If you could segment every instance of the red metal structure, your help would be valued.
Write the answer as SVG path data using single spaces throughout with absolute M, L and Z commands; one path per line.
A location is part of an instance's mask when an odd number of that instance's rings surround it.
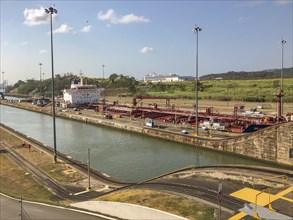
M 134 97 L 133 100 L 133 107 L 136 107 L 138 103 L 139 102 L 144 99 L 165 99 L 166 101 L 166 107 L 170 107 L 170 99 L 175 99 L 177 98 L 164 97 L 148 96 L 136 96 L 138 97 Z

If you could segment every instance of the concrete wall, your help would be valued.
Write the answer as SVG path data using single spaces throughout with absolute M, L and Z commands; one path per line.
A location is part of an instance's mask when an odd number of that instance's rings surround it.
M 234 138 L 221 140 L 217 140 L 198 138 L 183 135 L 179 134 L 173 134 L 153 129 L 144 129 L 143 132 L 148 135 L 163 138 L 171 141 L 175 141 L 211 149 L 225 152 L 237 154 L 248 157 L 254 158 L 271 162 L 278 164 L 284 165 L 291 166 L 293 165 L 293 158 L 289 158 L 291 147 L 293 150 L 293 122 L 286 123 L 269 127 L 256 132 L 247 134 L 243 136 Z

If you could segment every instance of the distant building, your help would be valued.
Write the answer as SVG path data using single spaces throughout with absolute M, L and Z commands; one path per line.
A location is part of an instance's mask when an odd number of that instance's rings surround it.
M 70 89 L 64 89 L 63 91 L 63 95 L 64 103 L 66 104 L 70 104 L 74 106 L 80 104 L 85 104 L 96 103 L 100 102 L 100 93 L 105 89 L 99 89 L 94 85 L 83 85 L 83 77 L 79 78 L 81 79 L 76 79 L 72 80 L 71 87 Z
M 195 78 L 196 77 L 188 76 L 181 76 L 174 74 L 171 73 L 166 75 L 158 75 L 155 73 L 154 73 L 144 76 L 144 82 L 172 82 L 185 81 L 194 80 Z

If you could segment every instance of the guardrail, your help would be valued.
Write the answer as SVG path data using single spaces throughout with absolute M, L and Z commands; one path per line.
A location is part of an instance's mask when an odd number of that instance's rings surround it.
M 261 178 L 253 181 L 253 190 L 255 185 L 255 184 L 260 181 L 263 180 L 271 180 L 276 179 L 280 180 L 278 179 L 282 178 L 283 188 L 284 190 L 285 186 L 285 182 L 288 181 L 288 176 L 284 174 L 280 175 L 279 175 L 267 178 Z
M 273 211 L 277 211 L 272 207 L 270 198 L 271 192 L 270 194 L 271 188 L 268 188 L 264 190 L 257 194 L 255 198 L 254 214 L 254 218 L 258 219 L 262 219 L 259 217 L 259 215 L 257 211 L 257 202 L 258 196 L 267 191 L 268 191 L 269 202 L 268 204 L 269 210 Z

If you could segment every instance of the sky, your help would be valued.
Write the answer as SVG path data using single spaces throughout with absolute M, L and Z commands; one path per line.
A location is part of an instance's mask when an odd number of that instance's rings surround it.
M 210 0 L 202 1 L 191 0 L 187 1 L 157 1 L 153 0 L 143 1 L 76 1 L 19 1 L 1 0 L 1 83 L 4 78 L 11 85 L 21 80 L 46 78 L 50 78 L 52 73 L 51 64 L 50 15 L 45 12 L 45 8 L 56 7 L 57 13 L 52 16 L 53 33 L 54 74 L 72 73 L 76 75 L 82 73 L 87 77 L 103 78 L 103 68 L 105 78 L 114 73 L 132 76 L 141 81 L 145 75 L 153 73 L 160 74 L 167 74 L 171 73 L 183 76 L 195 76 L 196 68 L 196 35 L 193 30 L 196 24 L 203 30 L 198 34 L 198 70 L 199 76 L 214 73 L 221 73 L 231 71 L 255 71 L 267 69 L 281 68 L 281 40 L 285 39 L 284 52 L 284 67 L 292 67 L 293 14 L 293 7 L 292 0 L 259 0 L 247 1 L 243 0 L 215 1 Z

